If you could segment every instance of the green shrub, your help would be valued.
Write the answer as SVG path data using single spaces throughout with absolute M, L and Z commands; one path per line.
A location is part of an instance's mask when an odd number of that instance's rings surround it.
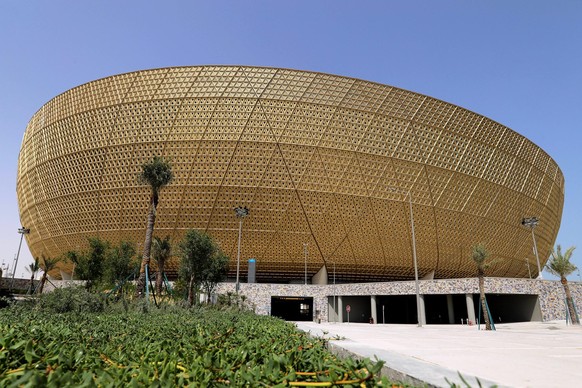
M 0 295 L 0 308 L 5 308 L 10 306 L 14 303 L 14 299 L 13 297 L 9 295 L 5 296 L 6 295 Z
M 57 313 L 79 312 L 83 313 L 90 312 L 102 312 L 104 309 L 104 297 L 101 295 L 88 292 L 86 289 L 79 287 L 66 287 L 64 288 L 58 288 L 51 292 L 41 295 L 38 304 L 41 310 L 46 310 L 50 312 Z
M 133 310 L 124 314 L 104 313 L 96 314 L 86 313 L 54 314 L 48 310 L 32 310 L 7 308 L 0 312 L 0 386 L 45 386 L 52 387 L 75 386 L 222 386 L 240 387 L 301 385 L 321 386 L 325 381 L 328 386 L 362 387 L 387 386 L 387 380 L 377 376 L 383 363 L 369 360 L 339 359 L 326 350 L 324 341 L 297 330 L 294 325 L 275 318 L 238 311 L 229 312 L 201 308 L 160 310 L 152 307 L 147 315 Z M 74 290 L 66 295 L 83 295 Z

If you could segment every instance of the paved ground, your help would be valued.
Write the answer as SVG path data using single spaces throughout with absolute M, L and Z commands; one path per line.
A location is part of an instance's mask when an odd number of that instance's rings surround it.
M 485 386 L 493 385 L 515 387 L 582 387 L 582 327 L 567 326 L 564 321 L 542 323 L 538 322 L 500 324 L 496 325 L 497 331 L 478 330 L 476 326 L 448 325 L 427 325 L 420 328 L 415 325 L 376 325 L 353 323 L 331 323 L 297 322 L 298 327 L 315 335 L 329 337 L 340 336 L 346 339 L 329 341 L 342 350 L 372 358 L 376 356 L 386 362 L 389 368 L 405 376 L 436 386 L 449 386 L 444 377 L 465 387 L 458 376 L 458 372 L 469 379 L 472 386 L 478 386 L 474 376 Z

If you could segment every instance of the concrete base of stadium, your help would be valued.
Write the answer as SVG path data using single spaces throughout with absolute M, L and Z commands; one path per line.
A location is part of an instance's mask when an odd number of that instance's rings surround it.
M 578 386 L 582 380 L 582 371 L 579 366 L 582 355 L 582 327 L 567 325 L 565 321 L 498 324 L 495 331 L 478 330 L 477 326 L 459 325 L 427 325 L 420 327 L 413 325 L 374 325 L 358 323 L 331 323 L 297 322 L 297 327 L 314 335 L 330 338 L 330 348 L 338 354 L 381 359 L 386 362 L 382 373 L 390 378 L 416 386 L 450 387 L 450 383 L 466 386 L 460 376 L 471 386 L 527 387 Z
M 372 283 L 331 284 L 325 285 L 241 283 L 240 291 L 259 314 L 277 316 L 291 321 L 383 323 L 388 324 L 405 324 L 450 324 L 476 323 L 480 314 L 478 278 L 458 279 L 424 280 L 419 281 L 420 315 L 416 311 L 415 281 L 407 281 Z M 566 319 L 565 293 L 559 281 L 532 279 L 498 278 L 485 278 L 485 287 L 489 309 L 495 324 L 515 322 L 546 321 Z M 575 302 L 582 300 L 582 282 L 570 282 L 570 289 Z M 222 294 L 235 291 L 235 283 L 220 283 L 215 292 Z

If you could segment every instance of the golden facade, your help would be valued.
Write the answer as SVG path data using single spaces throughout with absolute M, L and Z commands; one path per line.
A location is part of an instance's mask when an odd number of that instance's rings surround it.
M 564 201 L 564 176 L 554 160 L 528 139 L 492 120 L 440 100 L 382 84 L 326 74 L 283 69 L 235 66 L 205 66 L 156 69 L 111 76 L 71 89 L 48 102 L 32 118 L 25 131 L 18 163 L 17 193 L 22 225 L 32 230 L 26 238 L 33 255 L 55 257 L 69 250 L 85 249 L 88 237 L 97 236 L 115 243 L 123 239 L 143 244 L 150 189 L 137 183 L 140 165 L 156 154 L 171 160 L 176 179 L 161 192 L 155 234 L 179 241 L 186 230 L 192 228 L 208 231 L 235 262 L 239 224 L 232 208 L 246 205 L 251 213 L 243 222 L 241 273 L 245 274 L 247 258 L 256 258 L 258 281 L 303 279 L 305 260 L 309 277 L 325 266 L 342 281 L 409 279 L 414 276 L 408 192 L 412 202 L 420 276 L 440 278 L 475 276 L 475 267 L 470 257 L 471 246 L 483 241 L 496 260 L 487 275 L 506 277 L 525 277 L 538 275 L 530 230 L 520 225 L 523 217 L 536 216 L 541 220 L 535 231 L 542 266 L 556 239 Z

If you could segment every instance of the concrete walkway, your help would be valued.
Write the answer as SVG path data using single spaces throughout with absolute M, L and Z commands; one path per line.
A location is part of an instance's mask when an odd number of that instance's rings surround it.
M 501 387 L 569 387 L 582 386 L 582 327 L 566 325 L 564 321 L 501 324 L 496 325 L 497 331 L 478 330 L 476 326 L 448 325 L 426 325 L 420 328 L 415 325 L 376 325 L 357 323 L 331 323 L 297 322 L 298 328 L 314 335 L 329 338 L 339 336 L 346 338 L 330 341 L 336 352 L 347 352 L 371 358 L 375 356 L 385 361 L 387 368 L 383 372 L 402 381 L 420 385 L 449 387 L 446 379 L 465 387 L 458 375 L 459 371 L 472 386 L 478 387 L 476 376 L 483 386 L 497 385 Z

